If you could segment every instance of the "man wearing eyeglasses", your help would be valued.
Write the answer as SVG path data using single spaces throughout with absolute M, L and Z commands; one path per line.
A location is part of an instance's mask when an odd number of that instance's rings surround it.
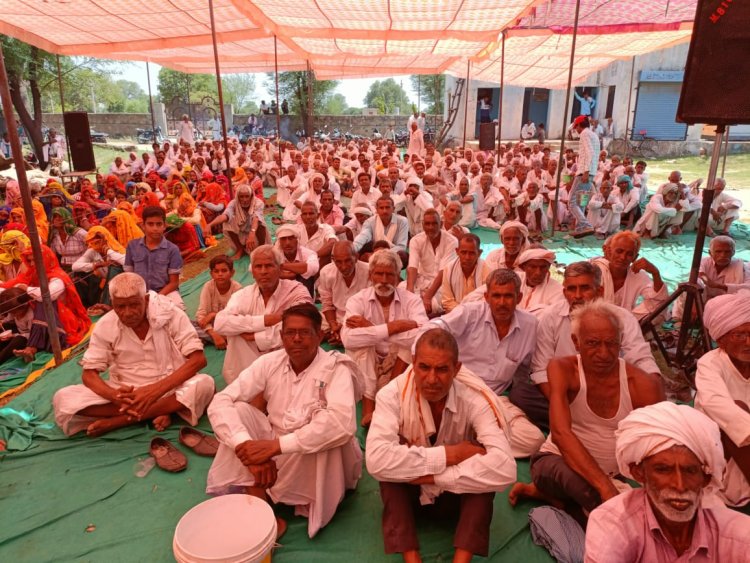
M 718 349 L 710 351 L 699 359 L 695 382 L 696 388 L 695 407 L 703 412 L 719 425 L 727 465 L 720 494 L 725 503 L 731 506 L 743 506 L 750 503 L 750 304 L 750 291 L 742 290 L 737 293 L 721 295 L 709 300 L 705 307 L 704 324 L 712 339 L 718 343 Z
M 282 313 L 281 330 L 282 349 L 264 355 L 240 373 L 239 377 L 214 398 L 208 410 L 209 419 L 221 444 L 207 477 L 207 494 L 220 494 L 239 490 L 265 500 L 294 506 L 296 514 L 308 517 L 308 533 L 311 538 L 331 520 L 346 490 L 355 488 L 361 474 L 362 453 L 356 438 L 356 404 L 361 396 L 363 377 L 356 364 L 347 355 L 321 350 L 322 318 L 314 304 L 306 303 L 289 307 Z M 266 414 L 249 403 L 260 394 L 267 400 Z M 278 537 L 282 536 L 287 524 L 277 517 Z

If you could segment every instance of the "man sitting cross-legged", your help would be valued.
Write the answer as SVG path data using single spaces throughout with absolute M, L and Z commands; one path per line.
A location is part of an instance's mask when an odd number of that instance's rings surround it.
M 389 197 L 384 196 L 378 198 L 376 202 L 376 215 L 366 220 L 360 233 L 354 239 L 354 246 L 363 261 L 368 261 L 370 255 L 373 251 L 373 245 L 382 240 L 387 242 L 390 248 L 397 252 L 403 264 L 408 261 L 407 250 L 409 231 L 408 221 L 405 217 L 395 214 L 393 202 Z
M 712 339 L 718 343 L 719 348 L 708 352 L 698 360 L 695 382 L 696 388 L 695 407 L 705 413 L 719 426 L 727 464 L 721 489 L 722 500 L 732 506 L 743 506 L 750 503 L 750 291 L 740 291 L 739 293 L 717 296 L 706 304 L 703 322 Z
M 618 422 L 635 409 L 665 400 L 661 380 L 619 358 L 623 329 L 617 311 L 608 303 L 599 300 L 579 307 L 573 314 L 572 334 L 579 355 L 556 358 L 551 361 L 548 369 L 550 389 L 550 435 L 531 461 L 532 484 L 517 483 L 512 490 L 508 499 L 513 506 L 523 496 L 541 499 L 562 506 L 582 523 L 585 519 L 584 511 L 588 512 L 620 492 L 612 479 L 618 474 L 614 435 Z
M 701 561 L 732 562 L 747 561 L 750 550 L 750 517 L 721 505 L 713 496 L 720 486 L 725 463 L 718 427 L 706 416 L 690 406 L 661 402 L 635 411 L 620 422 L 616 435 L 616 455 L 621 474 L 638 481 L 644 487 L 618 495 L 591 512 L 586 532 L 585 563 L 670 563 L 676 561 Z
M 313 301 L 305 286 L 296 281 L 281 279 L 281 266 L 283 258 L 280 252 L 270 245 L 264 245 L 257 248 L 252 252 L 250 270 L 256 283 L 234 293 L 225 308 L 217 314 L 214 320 L 214 331 L 227 338 L 227 351 L 222 370 L 222 374 L 226 382 L 230 383 L 236 379 L 240 371 L 250 365 L 261 355 L 281 347 L 280 330 L 281 313 L 287 308 L 294 305 Z
M 362 425 L 368 425 L 373 414 L 376 391 L 397 375 L 402 373 L 411 361 L 411 350 L 418 328 L 429 321 L 421 299 L 405 289 L 397 287 L 402 264 L 398 256 L 393 250 L 381 249 L 372 254 L 369 264 L 369 276 L 372 286 L 361 290 L 346 302 L 346 314 L 340 336 L 348 354 L 354 358 L 365 374 L 365 383 L 362 410 Z
M 442 275 L 441 298 L 443 308 L 446 314 L 453 310 L 469 295 L 480 287 L 485 287 L 484 283 L 490 272 L 484 260 L 480 259 L 482 251 L 479 237 L 473 233 L 464 235 L 460 238 L 456 252 L 457 258 L 443 269 Z
M 354 362 L 344 354 L 323 351 L 319 346 L 322 338 L 321 317 L 314 305 L 308 303 L 290 307 L 283 312 L 281 326 L 283 349 L 266 354 L 241 372 L 238 378 L 215 397 L 208 409 L 209 419 L 221 444 L 207 477 L 207 494 L 220 494 L 232 487 L 246 487 L 246 492 L 257 497 L 295 506 L 296 514 L 308 517 L 308 533 L 311 538 L 331 520 L 346 490 L 354 489 L 361 475 L 362 454 L 356 436 L 356 404 L 361 395 L 361 373 Z M 267 401 L 266 414 L 249 403 L 259 394 Z M 279 537 L 287 526 L 279 519 Z
M 369 273 L 368 264 L 358 260 L 351 241 L 340 241 L 334 244 L 332 252 L 332 262 L 321 269 L 317 287 L 322 306 L 324 338 L 332 345 L 341 345 L 341 335 L 348 299 L 369 285 Z
M 367 438 L 366 457 L 368 472 L 379 481 L 383 507 L 382 526 L 386 553 L 401 553 L 406 562 L 421 561 L 415 523 L 417 506 L 433 505 L 430 511 L 440 518 L 457 516 L 458 523 L 454 537 L 454 562 L 470 561 L 473 554 L 487 556 L 494 495 L 515 480 L 516 468 L 506 433 L 507 427 L 502 408 L 493 392 L 480 379 L 461 367 L 458 346 L 451 334 L 441 329 L 431 329 L 423 334 L 416 343 L 413 363 L 406 372 L 381 389 Z
M 65 386 L 54 394 L 53 403 L 56 422 L 68 436 L 84 430 L 92 437 L 145 420 L 151 420 L 158 431 L 170 425 L 172 414 L 177 413 L 192 425 L 196 425 L 214 394 L 214 382 L 210 376 L 197 372 L 206 365 L 202 344 L 188 317 L 168 298 L 146 290 L 146 282 L 136 273 L 123 273 L 113 278 L 109 284 L 113 310 L 103 316 L 95 326 L 87 349 L 82 360 L 82 385 Z M 101 374 L 109 370 L 109 380 L 102 379 Z

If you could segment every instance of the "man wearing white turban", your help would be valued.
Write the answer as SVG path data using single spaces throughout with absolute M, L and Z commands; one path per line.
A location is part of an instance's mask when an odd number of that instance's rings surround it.
M 616 456 L 619 469 L 624 476 L 637 480 L 644 487 L 618 495 L 593 511 L 590 516 L 586 532 L 586 563 L 664 563 L 676 561 L 709 561 L 724 562 L 747 561 L 750 548 L 750 517 L 729 509 L 717 501 L 713 493 L 720 486 L 725 464 L 719 429 L 709 418 L 693 408 L 664 401 L 634 411 L 620 422 L 616 434 Z
M 695 406 L 718 424 L 721 432 L 725 455 L 728 461 L 720 493 L 724 501 L 731 506 L 742 506 L 750 503 L 750 301 L 750 291 L 742 291 L 735 294 L 728 294 L 715 297 L 706 304 L 703 323 L 720 348 L 706 353 L 698 362 L 695 384 L 697 389 Z
M 501 228 L 499 232 L 500 240 L 503 245 L 501 248 L 491 251 L 488 255 L 486 261 L 487 265 L 490 270 L 501 268 L 515 269 L 520 273 L 517 260 L 521 253 L 528 248 L 528 228 L 522 223 L 518 221 L 506 221 Z

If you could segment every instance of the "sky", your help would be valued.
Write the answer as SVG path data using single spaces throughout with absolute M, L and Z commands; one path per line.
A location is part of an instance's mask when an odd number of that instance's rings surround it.
M 344 95 L 349 107 L 364 107 L 363 100 L 372 83 L 379 79 L 362 78 L 364 79 L 347 79 L 341 81 L 336 91 Z M 146 65 L 142 62 L 131 62 L 119 65 L 121 73 L 118 78 L 132 81 L 138 83 L 144 91 L 148 92 L 148 86 L 146 74 Z M 263 86 L 265 74 L 256 74 L 255 102 L 259 104 L 260 100 L 272 96 L 274 92 L 267 92 Z M 401 83 L 411 103 L 417 103 L 417 93 L 412 90 L 409 75 L 393 76 L 396 81 Z M 159 65 L 150 64 L 152 94 L 157 95 Z M 380 80 L 387 78 L 382 76 Z

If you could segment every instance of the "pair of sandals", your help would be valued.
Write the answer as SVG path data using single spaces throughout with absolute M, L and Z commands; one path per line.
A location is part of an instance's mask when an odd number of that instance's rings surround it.
M 185 470 L 188 464 L 187 457 L 169 441 L 159 436 L 151 440 L 149 453 L 155 460 L 157 466 L 168 472 L 179 472 Z M 190 427 L 181 427 L 179 434 L 179 442 L 192 450 L 198 455 L 210 457 L 215 456 L 219 446 L 218 440 L 213 436 L 204 433 Z

